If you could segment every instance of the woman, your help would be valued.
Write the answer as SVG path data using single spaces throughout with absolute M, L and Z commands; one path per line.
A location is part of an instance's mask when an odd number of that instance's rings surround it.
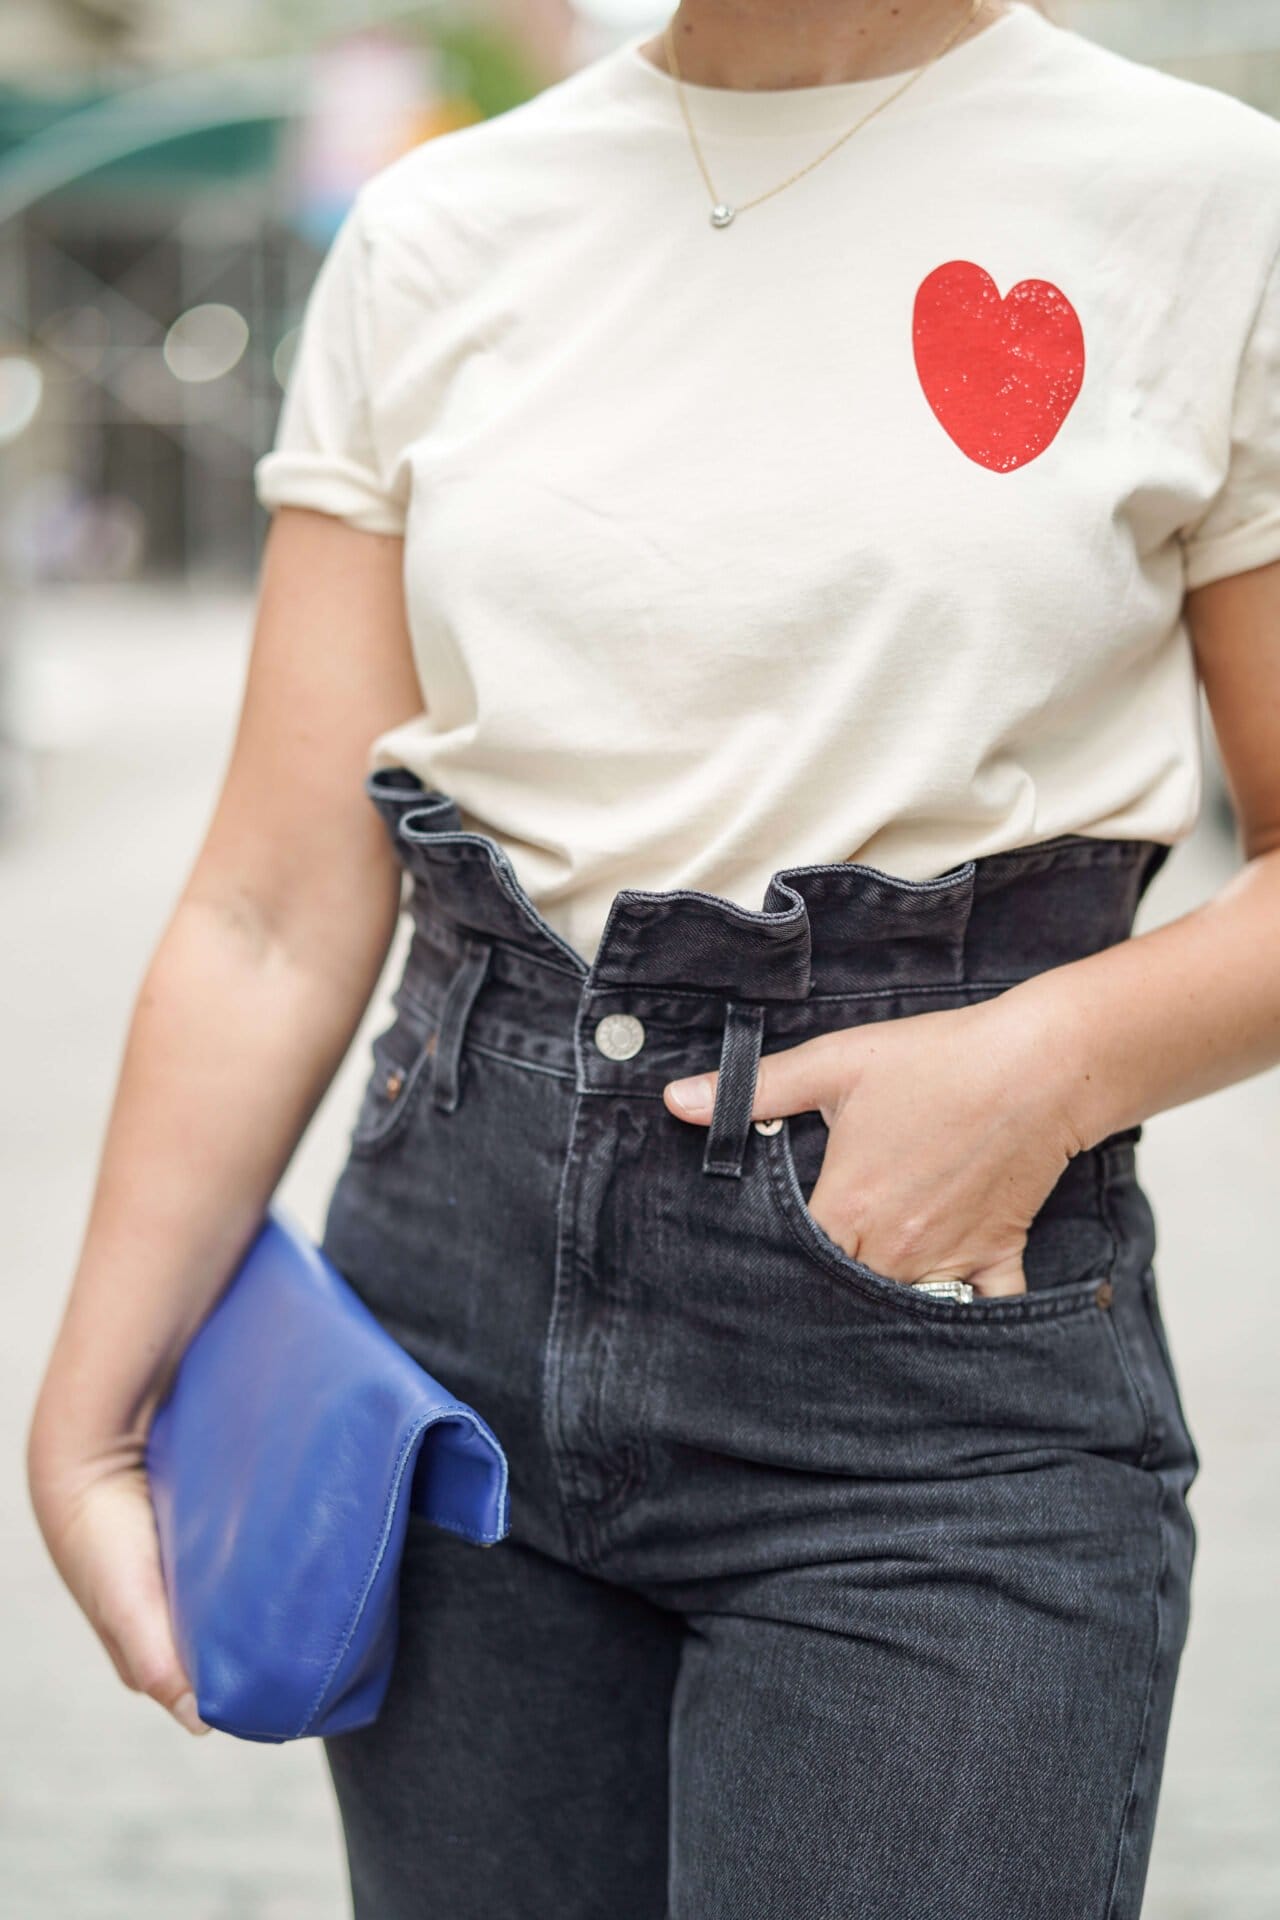
M 324 1247 L 399 1340 L 496 1428 L 512 1460 L 513 1537 L 488 1554 L 412 1523 L 393 1686 L 376 1724 L 327 1741 L 359 1915 L 1012 1920 L 1115 1920 L 1138 1915 L 1190 1580 L 1192 1449 L 1160 1323 L 1151 1211 L 1134 1166 L 1142 1121 L 1280 1059 L 1280 127 L 1235 100 L 1104 52 L 1023 3 L 684 0 L 664 33 L 625 42 L 513 112 L 414 149 L 366 183 L 316 280 L 276 441 L 256 477 L 272 521 L 243 712 L 220 803 L 137 1001 L 81 1259 L 30 1432 L 31 1489 L 53 1555 L 124 1679 L 199 1728 L 165 1615 L 141 1453 L 160 1382 L 230 1273 L 355 1032 L 386 958 L 407 870 L 414 936 L 327 1216 Z M 1201 801 L 1196 676 L 1205 683 L 1242 830 L 1242 870 L 1214 900 L 1135 938 L 1134 908 Z

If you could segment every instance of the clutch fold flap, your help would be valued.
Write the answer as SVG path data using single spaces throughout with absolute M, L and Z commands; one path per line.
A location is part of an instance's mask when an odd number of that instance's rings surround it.
M 235 1274 L 189 1344 L 148 1437 L 147 1463 L 165 1579 L 178 1646 L 204 1720 L 244 1738 L 276 1740 L 341 1731 L 374 1719 L 385 1693 L 396 1644 L 399 1566 L 410 1511 L 476 1545 L 498 1543 L 509 1528 L 508 1472 L 503 1448 L 478 1413 L 449 1393 L 392 1337 L 319 1248 L 274 1203 Z

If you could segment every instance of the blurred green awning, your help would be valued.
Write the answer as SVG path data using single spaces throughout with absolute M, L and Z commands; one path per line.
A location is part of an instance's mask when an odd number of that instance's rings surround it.
M 288 57 L 150 79 L 130 88 L 61 90 L 44 94 L 10 88 L 0 88 L 0 220 L 12 217 L 48 195 L 73 185 L 77 191 L 165 195 L 190 192 L 195 185 L 237 184 L 272 170 L 283 132 L 304 106 L 309 68 L 306 57 Z

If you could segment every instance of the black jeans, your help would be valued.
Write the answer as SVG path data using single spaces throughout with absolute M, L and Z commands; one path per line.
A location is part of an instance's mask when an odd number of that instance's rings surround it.
M 1071 1161 L 1030 1228 L 1026 1295 L 958 1304 L 918 1294 L 846 1255 L 807 1210 L 826 1135 L 816 1112 L 764 1127 L 749 1120 L 757 1055 L 847 1025 L 967 1003 L 1128 936 L 1137 902 L 1169 849 L 1151 842 L 1065 836 L 909 882 L 851 862 L 779 871 L 758 911 L 697 890 L 619 891 L 591 968 L 537 914 L 496 843 L 462 828 L 454 801 L 394 767 L 366 781 L 412 879 L 413 940 L 327 1217 L 324 1248 L 398 1340 L 491 1423 L 510 1452 L 513 1531 L 487 1551 L 410 1522 L 392 1688 L 375 1725 L 326 1741 L 360 1920 L 1135 1920 L 1140 1908 L 1177 1664 L 1186 1629 L 1193 1532 L 1184 1498 L 1197 1468 L 1158 1311 L 1152 1210 L 1135 1174 L 1135 1127 Z M 720 1066 L 720 1097 L 710 1130 L 679 1122 L 659 1097 L 668 1078 Z

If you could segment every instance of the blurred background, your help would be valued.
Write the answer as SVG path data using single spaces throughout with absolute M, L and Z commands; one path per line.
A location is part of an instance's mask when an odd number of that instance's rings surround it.
M 0 985 L 5 1097 L 0 1107 L 6 1294 L 0 1495 L 0 1902 L 6 1914 L 99 1920 L 339 1920 L 348 1910 L 337 1822 L 317 1742 L 276 1749 L 184 1735 L 153 1703 L 126 1692 L 44 1556 L 18 1465 L 31 1401 L 76 1253 L 134 991 L 204 829 L 230 745 L 250 639 L 255 576 L 266 520 L 253 495 L 251 465 L 270 443 L 304 302 L 322 253 L 361 180 L 408 146 L 505 109 L 634 32 L 659 30 L 667 12 L 627 0 L 489 0 L 434 6 L 312 0 L 0 0 L 0 928 Z M 1149 1122 L 1140 1154 L 1161 1230 L 1161 1281 L 1169 1330 L 1204 1462 L 1194 1501 L 1201 1542 L 1194 1615 L 1172 1740 L 1145 1920 L 1274 1920 L 1280 1909 L 1280 1670 L 1271 1609 L 1280 1569 L 1275 1402 L 1280 1074 L 1273 1072 Z M 1134 57 L 1280 112 L 1280 0 L 1049 0 L 1050 17 Z M 291 1166 L 283 1198 L 317 1232 L 364 1072 L 363 1041 L 384 1020 L 405 926 L 363 1029 Z M 1206 722 L 1209 779 L 1202 823 L 1155 883 L 1138 925 L 1158 925 L 1217 890 L 1240 863 L 1236 834 Z

